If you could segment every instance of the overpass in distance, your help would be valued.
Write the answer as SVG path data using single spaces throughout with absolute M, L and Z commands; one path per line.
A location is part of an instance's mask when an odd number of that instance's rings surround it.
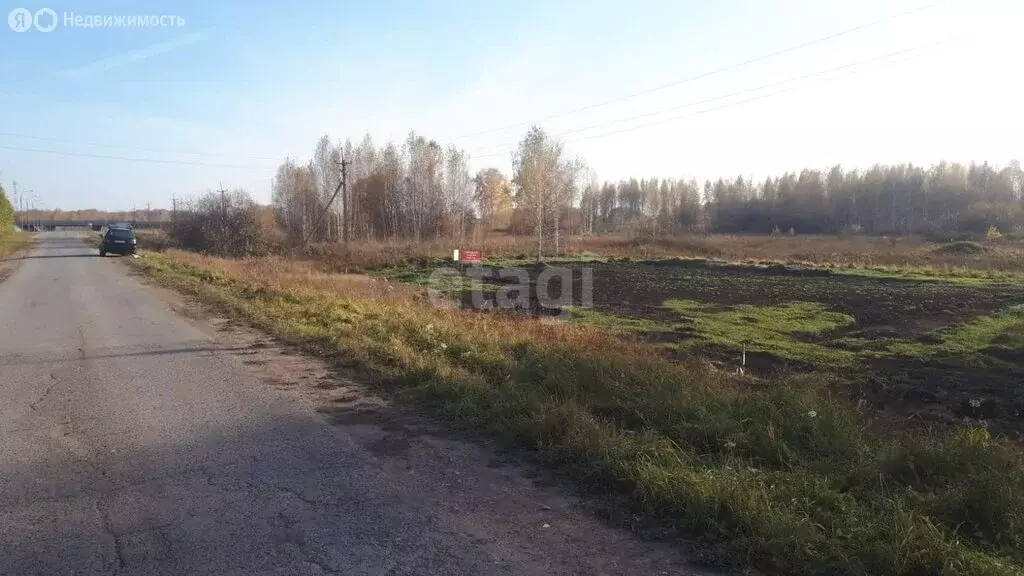
M 16 221 L 16 226 L 22 229 L 28 229 L 32 227 L 37 227 L 44 230 L 54 230 L 58 228 L 89 228 L 95 226 L 106 226 L 110 224 L 125 223 L 125 220 L 41 220 L 28 219 Z M 137 229 L 158 229 L 169 222 L 137 222 L 127 222 Z

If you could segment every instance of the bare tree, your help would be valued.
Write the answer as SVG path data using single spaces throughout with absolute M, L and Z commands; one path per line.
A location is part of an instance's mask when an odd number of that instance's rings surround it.
M 472 180 L 469 174 L 466 154 L 454 146 L 450 146 L 447 150 L 445 156 L 444 188 L 448 211 L 455 220 L 458 239 L 462 241 L 465 237 L 466 220 L 471 209 L 472 190 Z
M 341 154 L 339 149 L 331 143 L 329 136 L 325 134 L 318 141 L 314 151 L 311 163 L 311 170 L 317 194 L 317 205 L 327 207 L 330 199 L 340 182 L 341 178 Z M 337 241 L 340 233 L 336 226 L 331 226 L 329 222 L 322 239 L 329 241 Z M 315 220 L 320 215 L 314 215 Z M 344 198 L 341 203 L 344 207 Z M 335 225 L 338 220 L 334 219 Z M 346 234 L 347 230 L 341 234 Z
M 305 238 L 312 219 L 312 209 L 317 205 L 317 193 L 313 177 L 308 166 L 298 166 L 292 159 L 287 159 L 278 169 L 272 184 L 272 201 L 278 222 L 285 230 L 289 238 L 295 241 Z

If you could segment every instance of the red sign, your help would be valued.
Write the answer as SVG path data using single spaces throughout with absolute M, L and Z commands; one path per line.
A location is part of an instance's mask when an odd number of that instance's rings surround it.
M 460 263 L 469 264 L 480 264 L 483 260 L 483 256 L 482 251 L 476 250 L 464 250 L 460 251 L 459 258 Z

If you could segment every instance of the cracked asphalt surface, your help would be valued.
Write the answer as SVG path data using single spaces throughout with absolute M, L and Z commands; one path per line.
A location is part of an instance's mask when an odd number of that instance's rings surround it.
M 165 574 L 437 574 L 693 574 L 676 546 L 643 542 L 594 518 L 570 496 L 528 478 L 516 465 L 493 465 L 494 453 L 479 445 L 428 435 L 396 434 L 385 425 L 340 414 L 328 419 L 293 391 L 269 385 L 213 334 L 173 312 L 154 290 L 144 286 L 112 259 L 100 259 L 76 232 L 39 234 L 36 248 L 0 286 L 0 557 L 0 574 L 22 575 Z

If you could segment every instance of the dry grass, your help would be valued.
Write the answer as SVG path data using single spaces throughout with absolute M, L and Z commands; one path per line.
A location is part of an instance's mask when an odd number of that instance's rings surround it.
M 162 251 L 174 246 L 165 230 L 157 229 L 136 229 L 136 236 L 138 243 L 138 248 L 147 250 Z
M 932 267 L 952 270 L 961 269 L 1014 272 L 1024 269 L 1024 244 L 1001 243 L 989 244 L 983 254 L 950 253 L 935 249 L 940 245 L 917 238 L 894 238 L 863 236 L 832 236 L 694 235 L 659 239 L 629 239 L 610 236 L 597 236 L 580 241 L 585 250 L 608 256 L 652 258 L 661 257 L 702 257 L 738 262 L 779 263 L 794 265 L 870 268 L 909 268 Z
M 618 259 L 705 258 L 741 263 L 774 263 L 845 268 L 871 268 L 889 270 L 914 270 L 953 275 L 972 275 L 1015 274 L 1024 270 L 1024 243 L 1001 241 L 984 243 L 982 252 L 972 253 L 943 249 L 943 245 L 916 238 L 864 236 L 804 235 L 793 236 L 694 234 L 654 238 L 611 234 L 590 236 L 568 236 L 563 239 L 561 254 L 567 256 L 584 254 Z M 304 250 L 289 249 L 276 240 L 276 253 L 315 262 L 326 272 L 359 272 L 418 262 L 449 259 L 454 248 L 481 249 L 489 260 L 534 258 L 537 250 L 536 240 L 531 237 L 493 233 L 484 237 L 459 242 L 451 239 L 400 240 L 312 245 Z M 174 246 L 162 230 L 138 230 L 140 248 L 161 251 Z
M 620 235 L 571 236 L 564 240 L 562 255 L 590 254 L 608 258 L 649 259 L 662 258 L 704 258 L 745 263 L 775 263 L 846 268 L 872 268 L 909 270 L 932 269 L 946 274 L 975 273 L 1017 273 L 1024 269 L 1024 244 L 1003 242 L 985 244 L 984 252 L 968 254 L 936 249 L 942 245 L 914 238 L 887 238 L 863 236 L 784 236 L 690 235 L 661 238 L 630 238 Z M 349 272 L 369 270 L 426 260 L 447 259 L 458 243 L 449 239 L 417 243 L 409 241 L 377 242 L 354 242 L 349 245 L 318 245 L 298 256 L 321 263 L 324 270 Z M 462 248 L 482 249 L 488 259 L 531 258 L 536 254 L 535 240 L 526 236 L 492 235 L 483 240 L 463 243 Z
M 244 282 L 259 292 L 284 291 L 301 293 L 314 297 L 318 295 L 343 295 L 348 300 L 380 308 L 389 314 L 415 317 L 418 323 L 452 327 L 456 331 L 479 335 L 488 340 L 504 342 L 528 341 L 535 342 L 559 341 L 597 350 L 612 347 L 631 357 L 649 360 L 660 359 L 658 351 L 650 346 L 626 343 L 609 332 L 578 324 L 529 321 L 497 314 L 490 315 L 457 308 L 440 308 L 431 306 L 422 288 L 395 281 L 358 274 L 324 272 L 320 263 L 277 256 L 232 260 L 171 249 L 168 253 L 178 262 L 201 269 L 213 270 Z
M 11 256 L 16 252 L 29 246 L 33 241 L 31 233 L 21 232 L 17 232 L 4 235 L 0 235 L 0 258 L 5 258 Z

